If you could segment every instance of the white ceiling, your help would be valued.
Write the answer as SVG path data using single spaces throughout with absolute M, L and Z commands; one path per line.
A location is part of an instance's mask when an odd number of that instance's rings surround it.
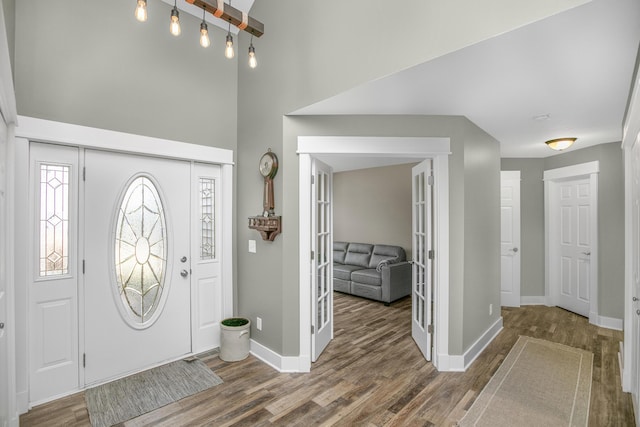
M 640 0 L 595 0 L 592 2 L 375 81 L 370 82 L 294 112 L 301 115 L 366 114 L 463 115 L 501 142 L 501 157 L 546 157 L 557 153 L 544 146 L 544 140 L 573 135 L 579 139 L 570 150 L 621 140 L 623 119 L 640 38 Z

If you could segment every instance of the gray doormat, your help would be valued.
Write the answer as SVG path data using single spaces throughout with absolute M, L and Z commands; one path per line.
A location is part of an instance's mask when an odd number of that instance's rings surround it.
M 85 397 L 91 423 L 95 427 L 106 427 L 123 422 L 224 382 L 214 373 L 199 358 L 189 362 L 182 360 L 174 362 L 86 390 Z

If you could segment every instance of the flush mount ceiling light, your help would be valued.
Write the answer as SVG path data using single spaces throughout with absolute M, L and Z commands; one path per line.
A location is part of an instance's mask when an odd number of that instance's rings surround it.
M 546 141 L 545 144 L 554 150 L 560 151 L 570 147 L 577 139 L 578 138 L 572 137 L 570 138 L 559 138 Z

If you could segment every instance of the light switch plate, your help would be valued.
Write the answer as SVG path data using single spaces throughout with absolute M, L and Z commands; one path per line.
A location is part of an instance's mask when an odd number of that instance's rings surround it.
M 248 249 L 249 253 L 256 253 L 256 240 L 249 240 L 248 243 Z

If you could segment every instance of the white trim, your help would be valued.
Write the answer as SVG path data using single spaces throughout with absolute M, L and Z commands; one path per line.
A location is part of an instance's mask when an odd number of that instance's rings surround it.
M 308 372 L 310 368 L 311 337 L 310 326 L 311 307 L 309 254 L 311 249 L 311 243 L 309 235 L 311 197 L 309 193 L 311 170 L 311 154 L 332 154 L 401 157 L 432 158 L 434 173 L 434 198 L 436 202 L 434 214 L 434 247 L 438 255 L 434 264 L 435 275 L 434 288 L 435 324 L 433 365 L 439 370 L 448 370 L 449 306 L 449 185 L 448 156 L 450 152 L 450 138 L 356 137 L 299 136 L 297 150 L 299 154 L 299 264 L 300 344 L 301 372 Z M 303 364 L 309 359 L 308 366 Z
M 139 154 L 170 159 L 186 160 L 219 164 L 233 164 L 233 151 L 219 148 L 121 132 L 77 125 L 46 120 L 23 116 L 19 116 L 20 126 L 16 128 L 16 136 L 27 138 L 32 141 L 53 143 L 98 149 L 106 151 Z
M 560 168 L 546 170 L 543 172 L 543 181 L 550 181 L 580 177 L 599 173 L 599 160 Z
M 464 353 L 463 355 L 449 355 L 439 354 L 438 357 L 440 365 L 437 369 L 441 372 L 465 372 L 469 367 L 484 350 L 497 336 L 503 330 L 503 318 L 499 317 Z
M 510 180 L 516 180 L 521 181 L 521 171 L 517 170 L 513 171 L 501 171 L 501 179 Z
M 220 257 L 221 269 L 220 273 L 222 278 L 222 314 L 223 318 L 232 317 L 234 310 L 233 283 L 234 278 L 233 259 L 233 240 L 234 218 L 233 205 L 234 207 L 233 194 L 233 165 L 224 163 L 221 167 L 221 192 L 221 206 L 222 220 L 221 240 L 222 248 L 225 248 Z
M 520 301 L 521 305 L 547 305 L 547 297 L 545 296 L 521 296 L 521 297 Z
M 310 359 L 308 358 L 293 356 L 282 356 L 265 346 L 252 339 L 250 341 L 250 353 L 257 358 L 266 364 L 272 367 L 278 371 L 284 373 L 293 372 L 291 373 L 304 372 L 308 372 L 303 369 L 308 365 L 310 365 Z
M 365 154 L 371 157 L 408 157 L 425 158 L 440 154 L 450 154 L 450 138 L 422 137 L 379 137 L 323 136 L 298 136 L 297 154 L 334 154 L 357 155 Z
M 592 323 L 599 327 L 611 329 L 621 331 L 623 331 L 623 319 L 609 317 L 603 316 L 597 316 Z
M 593 238 L 591 245 L 590 277 L 591 281 L 590 285 L 589 322 L 596 325 L 599 316 L 598 299 L 598 262 L 599 258 L 598 239 L 598 184 L 599 160 L 580 164 L 544 171 L 543 178 L 544 182 L 545 224 L 545 294 L 547 298 L 547 305 L 556 306 L 559 299 L 559 289 L 551 286 L 552 266 L 551 258 L 552 240 L 556 237 L 551 225 L 551 212 L 554 208 L 555 202 L 552 195 L 558 182 L 570 179 L 589 178 L 591 192 L 590 197 L 591 216 L 590 233 Z
M 482 352 L 495 338 L 503 329 L 503 318 L 499 317 L 467 350 L 464 354 L 464 371 L 468 368 Z

